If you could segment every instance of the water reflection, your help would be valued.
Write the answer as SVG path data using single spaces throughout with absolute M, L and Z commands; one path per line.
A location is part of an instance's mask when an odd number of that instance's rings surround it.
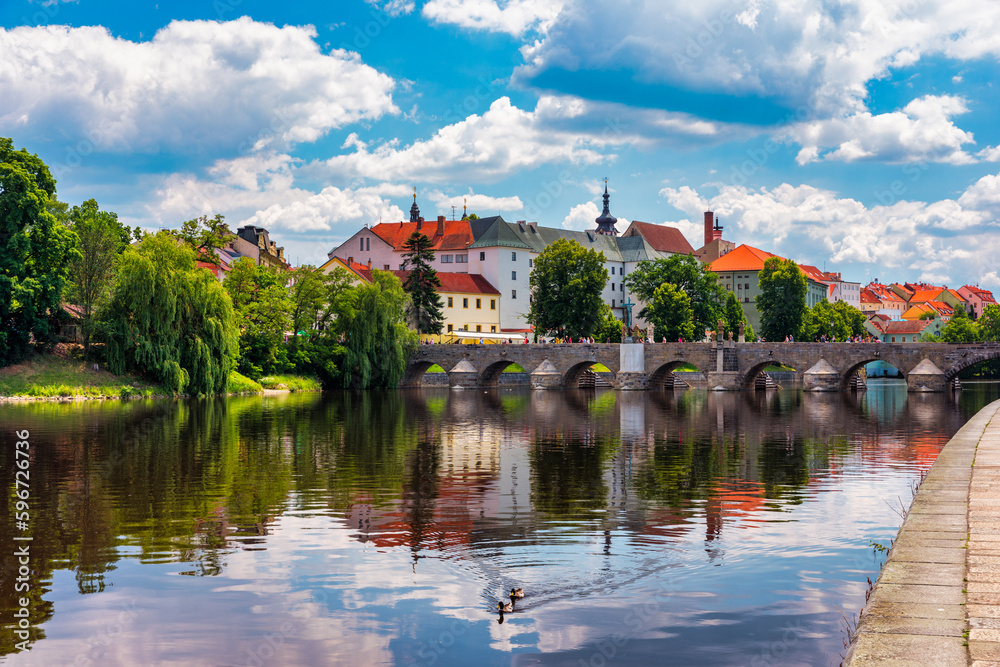
M 110 403 L 16 405 L 0 407 L 0 432 L 32 431 L 32 650 L 17 654 L 9 631 L 0 646 L 5 664 L 70 664 L 79 656 L 100 664 L 266 664 L 316 664 L 350 660 L 367 664 L 465 664 L 469 662 L 578 664 L 613 648 L 615 659 L 641 664 L 667 653 L 696 664 L 745 664 L 797 625 L 793 653 L 800 664 L 828 664 L 842 647 L 837 608 L 860 608 L 865 579 L 877 570 L 868 540 L 889 538 L 900 521 L 883 499 L 909 496 L 909 485 L 964 420 L 997 394 L 995 384 L 964 391 L 957 401 L 945 395 L 906 395 L 905 385 L 889 381 L 858 395 L 805 394 L 792 390 L 744 393 L 668 392 L 646 393 L 410 390 L 399 392 Z M 0 613 L 10 619 L 17 605 L 16 563 L 5 555 L 0 573 Z M 498 596 L 515 583 L 530 593 L 501 626 L 491 614 Z M 14 535 L 12 494 L 5 494 L 0 534 Z M 14 453 L 5 440 L 0 478 L 11 489 Z

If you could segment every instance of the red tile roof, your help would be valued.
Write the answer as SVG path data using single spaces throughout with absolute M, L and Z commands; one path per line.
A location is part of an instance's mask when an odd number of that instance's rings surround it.
M 632 224 L 652 247 L 658 251 L 679 254 L 692 254 L 694 249 L 683 235 L 679 229 L 669 226 L 638 221 L 633 221 Z
M 443 234 L 438 234 L 438 223 L 435 219 L 421 223 L 409 222 L 387 223 L 381 223 L 372 227 L 371 231 L 381 238 L 395 249 L 401 249 L 406 241 L 417 229 L 417 225 L 421 224 L 420 231 L 431 239 L 434 251 L 465 250 L 474 240 L 469 221 L 465 220 L 444 220 Z
M 961 288 L 977 295 L 983 302 L 992 303 L 997 303 L 991 291 L 983 289 L 977 286 L 966 285 Z
M 495 288 L 482 276 L 478 274 L 443 272 L 438 271 L 437 275 L 441 283 L 440 292 L 466 293 L 470 294 L 499 295 L 499 291 Z M 372 279 L 371 270 L 368 266 L 351 262 L 351 269 L 369 283 Z M 392 270 L 391 273 L 404 282 L 409 275 L 409 271 Z
M 885 323 L 881 328 L 885 334 L 912 334 L 921 333 L 933 320 L 894 320 Z
M 742 243 L 730 252 L 709 264 L 709 269 L 714 272 L 747 271 L 762 271 L 765 260 L 778 256 Z
M 881 300 L 877 294 L 873 291 L 866 287 L 860 289 L 860 301 L 863 303 L 881 303 Z

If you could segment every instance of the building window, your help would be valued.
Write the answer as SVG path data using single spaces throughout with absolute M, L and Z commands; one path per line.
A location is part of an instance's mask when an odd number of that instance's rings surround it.
M 611 283 L 611 290 L 614 291 L 615 291 L 615 283 Z
M 750 301 L 749 297 L 745 297 L 744 301 L 745 303 L 749 303 Z
M 615 299 L 612 299 L 612 308 L 616 307 L 616 303 Z
M 476 332 L 482 332 L 482 326 L 480 325 L 476 325 Z
M 389 271 L 390 269 L 390 265 L 386 264 L 387 265 L 383 265 L 385 271 Z
M 624 292 L 624 283 L 620 284 L 620 291 Z
M 516 290 L 512 290 L 511 294 L 511 298 L 514 300 L 516 300 Z
M 366 239 L 366 251 L 370 251 L 370 237 Z
M 363 251 L 365 247 L 364 238 L 361 238 L 359 239 L 360 243 L 360 250 Z
M 511 278 L 512 280 L 516 280 L 516 271 L 512 271 L 511 274 Z
M 469 306 L 469 302 L 468 298 L 463 298 L 463 308 L 468 308 Z
M 480 261 L 485 261 L 485 253 L 484 251 L 479 253 L 480 255 Z
M 496 301 L 495 299 L 491 299 L 490 301 L 491 305 L 491 310 L 495 310 L 496 308 Z
M 441 262 L 444 263 L 452 263 L 453 261 L 453 256 L 451 255 L 442 255 L 441 258 Z
M 516 252 L 512 251 L 512 261 L 516 261 Z
M 447 307 L 449 307 L 449 308 L 453 307 L 453 297 L 447 297 Z
M 464 331 L 469 331 L 469 326 L 470 325 L 466 324 L 462 326 Z
M 896 341 L 896 337 L 894 336 L 891 337 L 891 342 L 895 343 Z
M 616 267 L 612 267 L 611 275 L 616 275 Z
M 459 254 L 455 256 L 455 262 L 458 263 L 468 263 L 468 255 L 466 254 Z
M 482 299 L 478 298 L 476 300 L 476 307 L 477 309 L 481 309 L 481 300 Z
M 533 265 L 533 260 L 530 258 L 529 257 L 528 264 L 528 265 L 530 269 Z
M 749 284 L 744 284 L 744 288 L 747 289 L 749 289 Z
M 448 333 L 452 333 L 453 331 L 453 324 L 448 324 L 447 327 L 447 331 Z
M 491 325 L 491 333 L 496 333 L 496 327 L 495 325 Z

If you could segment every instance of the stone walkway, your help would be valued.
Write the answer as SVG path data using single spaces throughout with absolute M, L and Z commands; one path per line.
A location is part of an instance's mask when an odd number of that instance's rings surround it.
M 979 411 L 946 445 L 920 487 L 860 620 L 858 635 L 844 664 L 853 667 L 865 665 L 933 665 L 937 667 L 1000 667 L 1000 400 Z

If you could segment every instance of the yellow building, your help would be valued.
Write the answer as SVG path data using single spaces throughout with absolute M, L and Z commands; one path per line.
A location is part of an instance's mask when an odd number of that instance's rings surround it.
M 523 340 L 522 336 L 501 333 L 500 320 L 500 292 L 479 274 L 437 272 L 441 285 L 438 292 L 443 304 L 443 330 L 441 335 L 421 335 L 421 340 L 438 343 L 463 342 L 478 342 L 481 337 L 484 342 L 499 342 L 505 339 Z M 371 282 L 372 266 L 350 262 L 334 257 L 319 268 L 328 274 L 337 268 L 342 268 L 359 280 L 367 283 Z M 391 271 L 396 277 L 405 282 L 408 271 Z

